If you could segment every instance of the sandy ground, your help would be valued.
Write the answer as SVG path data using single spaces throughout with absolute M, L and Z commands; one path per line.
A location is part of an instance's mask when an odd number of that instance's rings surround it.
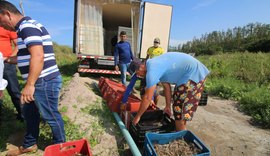
M 217 98 L 211 97 L 209 100 L 208 105 L 204 107 L 199 107 L 197 113 L 192 122 L 191 121 L 188 128 L 193 132 L 210 147 L 212 155 L 229 156 L 227 155 L 238 156 L 263 156 L 270 155 L 270 131 L 255 127 L 250 124 L 250 117 L 243 114 L 238 111 L 236 102 L 232 101 L 225 100 L 221 100 Z
M 188 123 L 188 129 L 192 131 L 197 136 L 211 149 L 211 155 L 216 156 L 270 156 L 270 130 L 261 129 L 250 124 L 250 117 L 245 115 L 237 110 L 237 103 L 234 101 L 224 100 L 214 97 L 209 97 L 207 105 L 198 107 L 198 109 L 192 121 Z M 60 99 L 60 107 L 66 106 L 68 108 L 66 113 L 73 122 L 81 127 L 81 130 L 85 132 L 85 136 L 90 136 L 92 124 L 97 121 L 97 116 L 86 114 L 81 112 L 81 108 L 85 108 L 89 105 L 94 105 L 96 100 L 100 99 L 102 98 L 93 92 L 92 83 L 97 82 L 97 78 L 80 77 L 76 73 L 73 79 L 68 86 L 63 89 Z M 119 136 L 119 130 L 115 124 L 106 122 L 104 132 L 99 138 L 100 143 L 91 148 L 93 155 L 110 156 L 119 155 L 119 148 L 123 148 L 124 144 L 123 138 L 121 134 Z M 161 97 L 159 105 L 160 107 L 164 106 L 164 97 Z M 15 137 L 14 136 L 10 138 L 10 143 L 15 141 L 11 141 Z M 21 134 L 15 138 L 22 138 L 22 134 Z M 42 155 L 43 151 L 39 151 L 39 155 Z M 5 155 L 3 151 L 0 155 Z M 131 155 L 125 153 L 121 155 Z M 12 146 L 13 145 L 9 145 L 8 148 Z

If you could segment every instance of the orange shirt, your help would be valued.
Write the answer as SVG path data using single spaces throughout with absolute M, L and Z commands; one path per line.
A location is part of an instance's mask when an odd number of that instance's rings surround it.
M 17 39 L 17 33 L 15 32 L 10 31 L 3 29 L 5 28 L 0 27 L 0 52 L 2 52 L 4 58 L 5 57 L 9 57 L 12 53 L 12 47 L 11 40 L 16 39 Z

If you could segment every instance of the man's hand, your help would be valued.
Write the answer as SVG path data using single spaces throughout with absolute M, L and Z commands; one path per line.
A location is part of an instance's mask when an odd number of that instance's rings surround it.
M 34 85 L 28 85 L 26 84 L 22 91 L 21 96 L 21 104 L 29 103 L 30 102 L 35 100 L 33 95 L 34 95 L 35 88 Z
M 171 107 L 168 107 L 166 106 L 163 111 L 169 115 L 170 116 L 172 116 L 171 109 Z
M 115 69 L 117 71 L 119 71 L 119 68 L 116 64 Z
M 136 125 L 138 124 L 140 120 L 140 116 L 136 115 L 134 119 L 133 120 L 133 124 Z

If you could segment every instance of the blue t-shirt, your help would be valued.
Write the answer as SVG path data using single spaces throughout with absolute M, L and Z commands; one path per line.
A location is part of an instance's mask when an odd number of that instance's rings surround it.
M 169 52 L 162 55 L 156 57 L 152 59 L 148 59 L 146 63 L 147 72 L 146 75 L 146 88 L 149 88 L 155 85 L 159 82 L 167 82 L 172 84 L 176 84 L 176 86 L 178 86 L 182 84 L 186 84 L 189 80 L 191 80 L 197 83 L 202 80 L 210 73 L 208 69 L 199 61 L 190 55 L 188 54 L 177 52 Z
M 114 55 L 114 59 L 115 65 L 120 64 L 126 64 L 131 62 L 132 59 L 133 61 L 133 56 L 129 42 L 123 41 L 121 41 L 117 43 L 115 47 Z

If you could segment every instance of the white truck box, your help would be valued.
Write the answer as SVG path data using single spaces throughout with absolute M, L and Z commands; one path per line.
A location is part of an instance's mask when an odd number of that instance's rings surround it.
M 120 74 L 120 72 L 114 70 L 114 62 L 112 40 L 116 35 L 118 39 L 120 31 L 124 30 L 127 32 L 128 40 L 131 45 L 134 57 L 145 58 L 146 54 L 147 48 L 153 45 L 153 39 L 158 36 L 161 40 L 161 46 L 167 51 L 169 40 L 170 28 L 171 22 L 172 6 L 158 4 L 139 1 L 141 0 L 75 0 L 74 23 L 74 32 L 73 51 L 76 53 L 80 63 L 78 70 L 80 72 L 100 73 L 111 74 Z

